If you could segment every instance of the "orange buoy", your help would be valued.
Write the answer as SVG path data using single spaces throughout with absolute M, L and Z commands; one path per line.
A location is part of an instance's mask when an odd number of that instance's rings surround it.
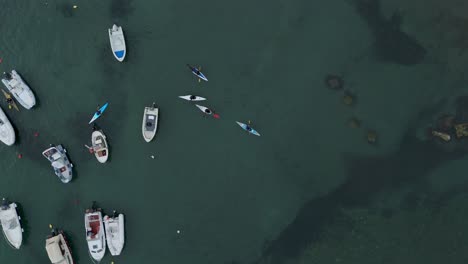
M 18 159 L 20 159 L 24 156 L 22 154 L 18 154 Z
M 3 61 L 2 57 L 1 59 L 0 57 L 0 63 L 4 62 Z
M 37 133 L 36 131 L 34 134 L 34 137 L 38 137 L 39 135 L 38 131 Z

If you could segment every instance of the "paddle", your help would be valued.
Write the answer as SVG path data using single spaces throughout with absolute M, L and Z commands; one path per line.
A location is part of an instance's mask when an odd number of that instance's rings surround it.
M 198 69 L 199 72 L 201 72 L 201 66 L 199 66 Z M 199 84 L 201 82 L 201 78 L 199 78 L 198 80 Z

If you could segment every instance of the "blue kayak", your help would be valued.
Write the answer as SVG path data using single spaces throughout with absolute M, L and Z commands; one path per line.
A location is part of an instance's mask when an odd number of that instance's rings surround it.
M 108 103 L 106 103 L 97 111 L 96 112 L 93 116 L 89 123 L 90 124 L 100 117 L 106 109 L 108 105 Z
M 236 121 L 237 124 L 246 131 L 250 133 L 251 134 L 258 136 L 260 136 L 260 134 L 255 130 L 249 126 L 243 123 Z
M 192 65 L 187 64 L 187 65 L 194 75 L 195 75 L 200 79 L 201 79 L 205 81 L 209 81 L 208 80 L 204 74 L 196 68 L 191 66 Z

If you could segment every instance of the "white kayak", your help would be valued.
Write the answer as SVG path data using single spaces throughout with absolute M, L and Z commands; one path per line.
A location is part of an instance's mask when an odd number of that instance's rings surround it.
M 0 107 L 0 141 L 1 141 L 8 146 L 14 145 L 15 141 L 15 133 L 13 128 L 10 122 L 2 109 Z
M 102 218 L 102 214 L 100 210 L 87 209 L 85 215 L 85 219 L 86 240 L 88 245 L 88 249 L 91 256 L 95 261 L 100 262 L 105 254 L 106 246 L 106 242 L 104 228 Z
M 104 216 L 104 224 L 106 233 L 107 245 L 110 252 L 112 256 L 119 256 L 124 246 L 125 241 L 124 234 L 124 215 L 120 214 L 116 215 L 114 210 L 114 217 L 109 217 L 108 215 Z
M 93 131 L 91 139 L 92 143 L 92 149 L 94 153 L 96 158 L 100 163 L 104 163 L 108 160 L 109 152 L 108 145 L 106 140 L 106 136 L 103 134 L 102 130 L 95 130 L 97 131 Z
M 20 218 L 18 215 L 16 210 L 17 206 L 15 203 L 9 203 L 4 197 L 0 209 L 0 220 L 2 227 L 3 233 L 8 243 L 15 249 L 19 249 L 22 243 L 22 236 L 23 230 L 19 222 Z
M 124 35 L 123 31 L 121 26 L 117 26 L 115 23 L 112 28 L 108 29 L 111 48 L 114 56 L 118 61 L 122 62 L 124 59 L 126 55 L 126 47 Z
M 215 118 L 219 118 L 220 116 L 212 111 L 212 110 L 204 106 L 203 106 L 196 104 L 196 107 L 204 113 L 208 115 L 213 116 Z
M 144 138 L 146 142 L 150 142 L 154 137 L 157 131 L 158 123 L 159 109 L 155 107 L 155 103 L 150 107 L 145 107 L 144 112 L 142 124 L 142 130 L 143 138 Z
M 260 136 L 260 134 L 258 132 L 248 125 L 237 121 L 235 122 L 243 129 L 251 134 L 258 136 Z
M 191 95 L 186 95 L 184 96 L 179 96 L 179 98 L 189 101 L 203 101 L 207 99 L 199 96 Z
M 10 73 L 4 73 L 4 78 L 1 79 L 3 83 L 9 91 L 22 106 L 27 109 L 31 109 L 36 103 L 35 97 L 29 86 L 25 83 L 21 77 L 15 70 Z

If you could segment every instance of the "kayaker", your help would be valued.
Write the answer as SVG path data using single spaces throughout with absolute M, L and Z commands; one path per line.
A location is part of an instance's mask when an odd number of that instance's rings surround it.
M 252 128 L 250 126 L 246 126 L 246 130 L 250 132 L 251 130 L 252 132 Z
M 190 98 L 192 100 L 196 99 L 196 96 L 195 95 L 191 95 Z
M 206 108 L 208 109 L 205 109 L 205 113 L 210 114 L 212 113 L 210 109 Z
M 13 103 L 13 99 L 10 97 L 11 98 L 7 98 L 6 101 L 8 104 L 12 104 Z

